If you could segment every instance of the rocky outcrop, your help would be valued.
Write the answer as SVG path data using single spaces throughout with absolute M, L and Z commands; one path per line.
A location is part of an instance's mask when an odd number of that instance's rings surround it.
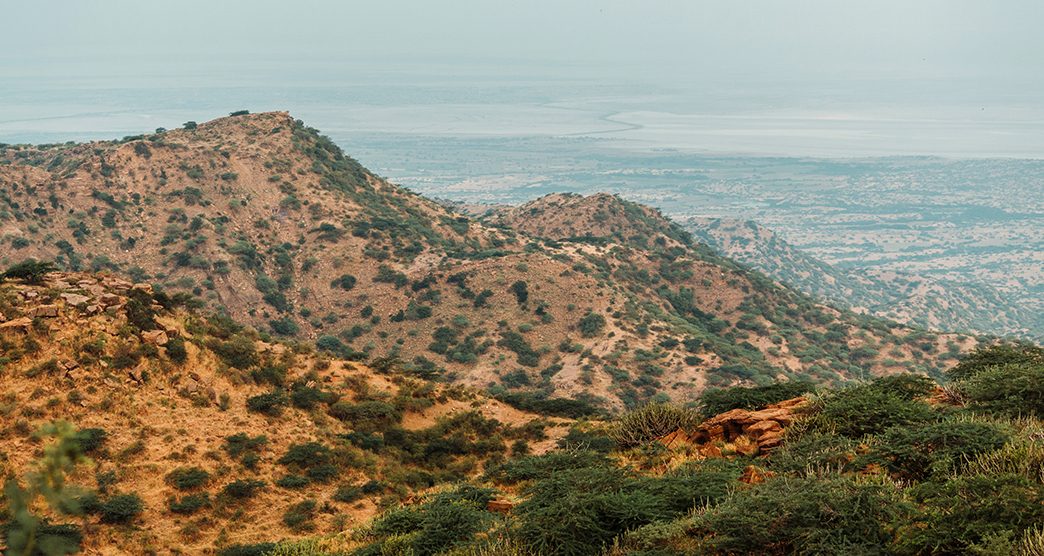
M 701 423 L 693 430 L 678 430 L 664 437 L 659 441 L 669 447 L 682 442 L 696 446 L 699 452 L 708 457 L 715 457 L 723 455 L 720 446 L 727 443 L 732 445 L 733 450 L 744 455 L 755 455 L 767 452 L 782 443 L 784 428 L 790 424 L 798 417 L 801 407 L 807 403 L 806 398 L 800 397 L 772 404 L 759 410 L 734 409 L 707 419 Z

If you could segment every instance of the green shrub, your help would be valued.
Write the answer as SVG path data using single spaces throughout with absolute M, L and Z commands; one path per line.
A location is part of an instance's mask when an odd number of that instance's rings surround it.
M 849 388 L 834 392 L 824 397 L 822 408 L 819 414 L 815 416 L 814 423 L 838 434 L 849 437 L 856 438 L 869 434 L 877 434 L 892 427 L 909 425 L 934 420 L 937 416 L 930 406 L 920 401 L 904 399 L 893 393 L 876 388 L 872 384 Z
M 52 262 L 38 261 L 31 258 L 7 268 L 0 278 L 15 279 L 19 279 L 31 284 L 37 284 L 42 283 L 44 276 L 48 273 L 57 269 Z
M 192 490 L 204 485 L 210 480 L 210 474 L 206 471 L 198 467 L 182 467 L 174 470 L 167 474 L 165 481 L 176 489 L 184 491 Z
M 527 302 L 529 295 L 527 283 L 521 280 L 515 282 L 511 285 L 510 290 L 514 295 L 518 304 L 521 305 Z
M 198 493 L 182 497 L 180 500 L 172 497 L 168 500 L 168 507 L 172 513 L 190 515 L 209 505 L 210 502 L 208 493 Z
M 233 459 L 238 459 L 248 454 L 256 454 L 267 444 L 268 440 L 265 435 L 260 435 L 252 437 L 244 433 L 239 433 L 226 437 L 224 449 Z
M 342 485 L 337 488 L 332 497 L 333 500 L 346 503 L 351 503 L 363 498 L 366 496 L 361 486 L 355 485 Z
M 141 498 L 136 494 L 120 494 L 111 497 L 101 503 L 99 507 L 102 523 L 119 524 L 127 523 L 140 514 L 144 508 L 144 504 Z
M 819 475 L 831 473 L 839 473 L 847 468 L 852 461 L 857 457 L 860 445 L 858 441 L 830 433 L 810 432 L 789 440 L 769 455 L 768 467 L 775 472 Z
M 591 338 L 597 336 L 605 326 L 606 322 L 605 318 L 600 314 L 593 312 L 589 312 L 578 321 L 578 328 L 582 336 L 586 338 Z
M 303 488 L 311 483 L 310 479 L 304 476 L 292 474 L 288 474 L 276 480 L 275 485 L 282 488 L 293 489 L 299 489 Z
M 265 487 L 265 481 L 242 479 L 231 482 L 222 489 L 222 494 L 227 497 L 237 499 L 248 499 L 253 497 L 261 490 Z
M 901 399 L 912 400 L 928 395 L 938 384 L 928 376 L 906 373 L 875 378 L 870 384 L 871 387 L 883 392 L 892 394 Z
M 339 288 L 347 291 L 353 289 L 357 283 L 357 279 L 353 276 L 349 274 L 344 274 L 331 282 L 331 288 Z
M 100 449 L 107 439 L 107 434 L 105 430 L 98 428 L 88 428 L 77 431 L 74 435 L 74 440 L 78 446 L 81 453 L 86 454 L 90 454 Z
M 912 487 L 909 497 L 923 508 L 899 529 L 897 536 L 898 552 L 910 554 L 968 554 L 970 547 L 992 537 L 1005 534 L 1016 538 L 1030 528 L 1044 522 L 1044 485 L 1034 482 L 1022 476 L 1007 474 L 958 476 L 941 484 L 928 482 Z
M 976 410 L 1013 417 L 1022 415 L 1044 418 L 1044 362 L 1040 363 L 1026 363 L 1008 364 L 986 368 L 977 372 L 958 384 L 958 389 L 970 403 L 970 407 Z
M 681 517 L 695 507 L 723 499 L 739 473 L 721 470 L 673 474 L 658 478 L 636 478 L 621 469 L 597 467 L 558 471 L 524 489 L 529 498 L 514 509 L 519 521 L 517 534 L 523 545 L 532 552 L 542 554 L 580 555 L 599 554 L 621 533 L 650 523 Z
M 279 464 L 297 469 L 304 470 L 331 463 L 333 455 L 331 449 L 318 442 L 308 442 L 299 444 L 292 444 L 287 451 L 278 461 Z
M 314 530 L 314 521 L 317 505 L 314 500 L 304 500 L 289 507 L 283 516 L 282 520 L 285 525 L 291 529 L 298 532 Z
M 892 522 L 902 518 L 908 509 L 902 502 L 894 487 L 889 484 L 862 483 L 851 478 L 836 478 L 816 479 L 775 478 L 758 485 L 736 490 L 733 495 L 694 518 L 689 530 L 695 535 L 703 537 L 706 552 L 718 554 L 762 554 L 767 555 L 800 554 L 880 554 L 893 538 L 889 527 Z
M 881 435 L 867 459 L 881 464 L 893 474 L 905 480 L 923 480 L 932 475 L 943 476 L 952 472 L 968 458 L 999 449 L 1007 442 L 1009 436 L 996 425 L 979 422 L 944 421 L 933 423 L 922 423 L 890 429 Z
M 270 416 L 279 416 L 282 412 L 282 408 L 287 405 L 288 399 L 285 393 L 281 390 L 276 390 L 271 392 L 251 397 L 247 399 L 246 403 L 248 410 L 264 414 Z
M 353 429 L 363 432 L 370 432 L 384 429 L 399 423 L 402 416 L 396 407 L 388 403 L 375 400 L 369 400 L 356 403 L 338 402 L 332 405 L 329 411 L 330 415 L 349 424 Z
M 711 388 L 706 391 L 700 396 L 699 405 L 701 415 L 706 418 L 734 409 L 748 409 L 752 410 L 761 409 L 768 405 L 797 397 L 815 390 L 812 382 L 802 381 L 786 381 L 765 386 L 752 387 Z
M 1002 343 L 990 346 L 979 346 L 971 353 L 962 358 L 958 364 L 946 372 L 947 376 L 953 380 L 962 380 L 970 378 L 981 372 L 993 367 L 1012 364 L 1044 365 L 1044 348 L 1028 343 Z
M 535 367 L 539 365 L 540 357 L 540 353 L 533 349 L 521 334 L 513 331 L 505 331 L 497 345 L 508 349 L 514 352 L 517 356 L 517 360 L 520 365 L 531 367 Z
M 514 484 L 525 481 L 544 479 L 565 471 L 584 468 L 609 467 L 609 461 L 605 454 L 588 451 L 554 451 L 538 456 L 527 456 L 516 458 L 487 470 L 487 477 L 501 484 Z
M 694 411 L 668 402 L 649 404 L 624 414 L 615 421 L 609 430 L 609 435 L 620 447 L 629 448 L 643 445 L 656 440 L 672 432 L 682 429 L 688 429 L 696 425 L 699 420 Z
M 270 320 L 269 323 L 271 329 L 274 334 L 285 336 L 294 336 L 300 331 L 300 327 L 289 317 L 282 317 L 284 318 Z
M 405 542 L 410 554 L 418 556 L 431 556 L 444 553 L 471 540 L 475 534 L 485 530 L 492 519 L 492 515 L 485 510 L 486 503 L 492 498 L 492 491 L 465 485 L 455 490 L 440 493 L 421 506 L 396 509 L 389 512 L 374 522 L 373 531 L 384 539 L 375 546 L 385 553 L 398 542 Z
M 169 340 L 165 347 L 166 353 L 172 362 L 179 364 L 184 364 L 187 360 L 187 350 L 185 346 L 185 340 L 179 336 L 170 339 Z
M 208 347 L 223 361 L 231 367 L 238 369 L 247 369 L 258 364 L 260 359 L 253 339 L 242 335 L 235 335 L 227 341 L 213 340 L 208 343 Z

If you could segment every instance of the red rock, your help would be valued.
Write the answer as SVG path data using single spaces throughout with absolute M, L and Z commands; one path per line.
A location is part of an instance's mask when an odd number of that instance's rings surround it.
M 767 470 L 762 470 L 752 465 L 746 467 L 738 480 L 741 482 L 748 484 L 759 484 L 763 482 L 768 478 L 775 476 L 775 473 Z
M 763 433 L 758 439 L 758 444 L 759 450 L 764 451 L 769 450 L 778 446 L 783 442 L 783 430 L 774 430 Z
M 761 437 L 765 433 L 773 431 L 778 431 L 782 428 L 779 422 L 771 420 L 767 420 L 763 421 L 760 421 L 748 427 L 745 432 L 756 439 Z

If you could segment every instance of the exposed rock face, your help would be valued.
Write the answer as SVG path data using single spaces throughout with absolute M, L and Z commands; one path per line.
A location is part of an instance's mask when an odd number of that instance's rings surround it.
M 4 332 L 8 331 L 15 332 L 27 332 L 33 322 L 27 317 L 23 317 L 0 323 L 0 332 Z
M 747 455 L 755 455 L 766 452 L 778 446 L 782 441 L 784 428 L 796 419 L 800 410 L 807 402 L 805 398 L 799 397 L 770 405 L 760 410 L 734 409 L 707 419 L 692 431 L 678 430 L 662 438 L 661 442 L 668 446 L 681 442 L 692 444 L 699 448 L 699 452 L 708 457 L 717 457 L 722 454 L 719 444 L 730 443 L 735 451 Z
M 34 308 L 32 315 L 36 317 L 53 318 L 58 316 L 58 306 L 53 304 L 48 304 L 46 305 L 40 305 Z

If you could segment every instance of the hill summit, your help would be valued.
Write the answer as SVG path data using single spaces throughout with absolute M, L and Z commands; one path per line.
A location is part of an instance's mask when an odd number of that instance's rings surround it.
M 973 339 L 931 333 L 827 307 L 717 255 L 653 209 L 606 195 L 552 195 L 478 221 L 374 176 L 324 136 L 283 112 L 244 114 L 116 141 L 54 145 L 0 147 L 0 263 L 12 264 L 29 257 L 54 261 L 65 271 L 113 272 L 194 305 L 221 311 L 269 336 L 312 340 L 322 351 L 351 360 L 384 360 L 403 369 L 489 390 L 497 397 L 524 408 L 553 406 L 573 415 L 599 408 L 620 409 L 653 399 L 693 400 L 710 385 L 764 384 L 798 377 L 831 384 L 901 371 L 938 372 Z

